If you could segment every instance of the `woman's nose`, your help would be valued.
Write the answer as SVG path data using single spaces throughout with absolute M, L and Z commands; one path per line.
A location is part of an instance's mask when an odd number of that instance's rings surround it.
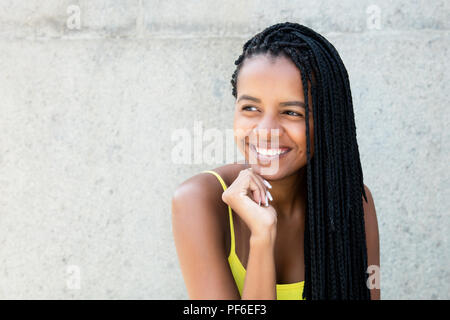
M 278 130 L 278 132 L 281 128 L 279 121 L 279 120 L 276 114 L 272 114 L 272 112 L 266 112 L 263 117 L 259 120 L 254 130 L 263 132 L 265 131 Z
M 270 141 L 276 142 L 278 141 L 283 132 L 282 128 L 277 120 L 269 116 L 265 116 L 256 126 L 252 131 L 259 141 L 266 142 L 272 142 Z

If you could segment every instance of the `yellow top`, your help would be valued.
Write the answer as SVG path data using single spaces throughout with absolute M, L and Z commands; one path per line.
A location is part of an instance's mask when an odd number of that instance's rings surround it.
M 240 294 L 242 297 L 242 293 L 246 271 L 239 259 L 235 251 L 235 242 L 233 222 L 231 206 L 228 206 L 230 225 L 231 241 L 231 245 L 230 252 L 228 257 L 228 261 L 235 281 Z M 276 284 L 277 300 L 303 300 L 302 295 L 303 294 L 304 280 L 299 282 L 292 283 L 286 284 Z M 211 173 L 216 176 L 225 191 L 227 187 L 221 176 L 214 171 L 209 170 L 208 170 L 202 172 L 206 172 Z

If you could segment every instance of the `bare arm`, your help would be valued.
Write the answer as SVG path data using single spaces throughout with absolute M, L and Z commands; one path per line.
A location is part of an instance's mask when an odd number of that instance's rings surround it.
M 224 233 L 219 221 L 217 206 L 222 190 L 216 179 L 208 175 L 204 175 L 191 178 L 178 187 L 174 194 L 172 201 L 172 226 L 175 243 L 182 273 L 190 299 L 241 299 L 229 265 L 224 240 Z M 270 223 L 271 219 L 266 219 L 265 224 L 268 228 L 257 228 L 252 234 L 250 241 L 250 249 L 246 275 L 242 295 L 242 299 L 276 299 L 274 248 L 276 224 Z M 269 212 L 274 212 L 273 207 L 268 207 Z M 223 203 L 225 212 L 227 204 Z M 257 209 L 262 209 L 256 204 Z M 259 211 L 254 214 L 261 214 Z
M 373 198 L 371 193 L 368 187 L 364 186 L 368 201 L 367 204 L 363 198 L 363 202 L 365 227 L 367 250 L 367 256 L 369 272 L 369 281 L 370 279 L 373 287 L 370 290 L 371 300 L 380 300 L 380 290 L 379 286 L 380 282 L 380 260 L 379 239 L 379 235 L 377 219 L 375 207 Z
M 242 292 L 242 299 L 263 300 L 276 299 L 276 277 L 274 252 L 277 224 L 277 214 L 274 208 L 267 203 L 268 206 L 259 206 L 259 201 L 266 193 L 266 187 L 264 183 L 264 179 L 252 171 L 248 170 L 242 170 L 237 178 L 222 195 L 222 200 L 231 206 L 236 213 L 244 220 L 251 233 L 249 247 L 250 245 L 249 255 L 245 279 Z
M 172 201 L 172 229 L 181 270 L 190 299 L 241 299 L 229 266 L 225 250 L 223 230 L 220 225 L 217 209 L 217 201 L 220 201 L 221 188 L 217 181 L 210 182 L 215 178 L 204 175 L 191 178 L 178 187 L 174 194 Z M 214 205 L 213 200 L 215 196 L 219 197 Z
M 242 299 L 267 300 L 276 300 L 276 274 L 274 256 L 274 239 L 272 240 L 270 236 L 264 237 L 258 237 L 252 236 L 250 240 L 250 248 L 247 266 L 247 271 L 242 294 Z

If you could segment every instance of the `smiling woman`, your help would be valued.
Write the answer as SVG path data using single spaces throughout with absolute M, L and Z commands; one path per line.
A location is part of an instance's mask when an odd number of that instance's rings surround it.
M 235 62 L 237 67 L 231 78 L 232 93 L 235 98 L 234 127 L 235 142 L 245 158 L 246 164 L 230 164 L 200 173 L 183 182 L 176 190 L 172 202 L 173 232 L 181 268 L 189 295 L 193 299 L 380 299 L 379 278 L 375 279 L 376 288 L 368 277 L 367 268 L 379 267 L 379 239 L 375 207 L 370 191 L 364 184 L 357 142 L 351 93 L 346 69 L 335 48 L 323 37 L 307 27 L 294 23 L 286 22 L 269 27 L 246 42 L 243 47 L 243 52 Z
M 246 159 L 261 166 L 270 166 L 274 152 L 279 169 L 276 176 L 272 175 L 269 179 L 274 179 L 291 174 L 306 165 L 306 108 L 301 73 L 291 59 L 284 55 L 275 57 L 267 53 L 252 56 L 247 58 L 244 65 L 240 67 L 238 86 L 237 90 L 240 94 L 236 101 L 234 123 L 234 128 L 238 146 L 244 154 Z M 313 130 L 312 101 L 310 96 L 308 105 L 309 121 L 311 136 L 311 146 L 314 138 Z M 268 145 L 269 140 L 272 144 L 276 140 L 278 145 L 276 150 L 272 145 Z

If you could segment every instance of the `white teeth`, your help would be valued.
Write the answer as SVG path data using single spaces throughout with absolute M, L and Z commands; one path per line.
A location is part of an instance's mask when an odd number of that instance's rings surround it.
M 288 150 L 276 149 L 267 149 L 259 148 L 255 146 L 256 151 L 261 154 L 270 156 L 279 155 L 286 152 Z

